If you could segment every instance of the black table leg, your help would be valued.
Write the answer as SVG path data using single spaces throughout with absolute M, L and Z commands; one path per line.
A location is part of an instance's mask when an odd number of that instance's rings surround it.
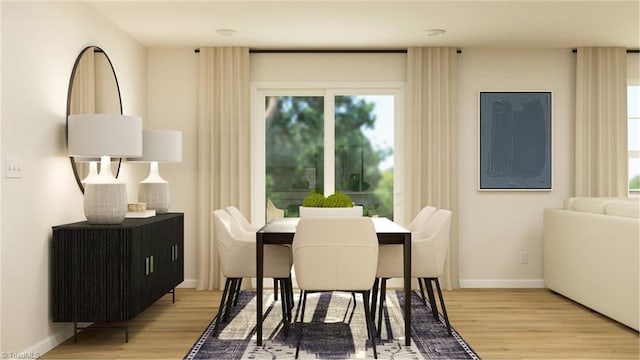
M 410 347 L 411 343 L 411 234 L 404 234 L 404 288 L 405 304 L 404 308 L 405 328 L 405 345 Z
M 257 342 L 257 346 L 262 346 L 262 333 L 263 311 L 263 252 L 264 248 L 263 239 L 263 234 L 259 232 L 256 235 L 256 267 L 257 271 L 256 282 L 257 310 L 256 312 L 257 316 L 256 328 Z

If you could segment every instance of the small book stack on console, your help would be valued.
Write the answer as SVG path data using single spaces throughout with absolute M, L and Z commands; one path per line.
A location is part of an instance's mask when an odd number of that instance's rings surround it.
M 126 218 L 144 218 L 151 217 L 156 215 L 156 210 L 146 210 L 146 203 L 129 203 L 127 210 Z

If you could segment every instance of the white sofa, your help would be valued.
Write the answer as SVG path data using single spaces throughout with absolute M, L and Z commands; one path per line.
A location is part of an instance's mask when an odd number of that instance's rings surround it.
M 640 285 L 639 245 L 640 241 L 640 203 L 638 199 L 624 198 L 595 198 L 577 197 L 566 200 L 563 209 L 544 209 L 544 278 L 546 287 L 600 313 L 634 329 L 639 331 L 640 305 L 639 299 Z

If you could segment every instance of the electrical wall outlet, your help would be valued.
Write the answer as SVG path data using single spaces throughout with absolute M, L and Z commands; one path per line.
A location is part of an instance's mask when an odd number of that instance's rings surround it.
M 22 178 L 23 172 L 23 168 L 22 159 L 15 157 L 7 156 L 5 159 L 5 178 Z
M 528 264 L 528 252 L 526 251 L 521 251 L 520 256 L 520 263 L 523 264 Z

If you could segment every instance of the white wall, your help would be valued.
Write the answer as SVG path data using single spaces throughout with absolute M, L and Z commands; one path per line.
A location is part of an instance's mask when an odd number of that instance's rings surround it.
M 1 1 L 2 66 L 1 119 L 1 148 L 3 167 L 6 155 L 21 158 L 24 175 L 21 179 L 0 178 L 2 211 L 0 237 L 0 282 L 1 288 L 0 309 L 1 353 L 44 352 L 71 333 L 71 325 L 51 323 L 50 304 L 50 258 L 51 226 L 83 220 L 82 195 L 75 181 L 66 152 L 65 135 L 65 120 L 68 84 L 75 59 L 85 46 L 94 45 L 102 47 L 112 60 L 119 81 L 125 114 L 146 115 L 146 50 L 110 22 L 94 13 L 84 2 L 11 2 Z M 124 178 L 131 177 L 126 168 L 122 171 Z
M 3 143 L 2 139 L 3 135 L 2 128 L 3 111 L 2 102 L 2 89 L 4 86 L 2 73 L 2 68 L 3 64 L 2 59 L 2 42 L 0 37 L 0 154 L 2 147 Z M 3 275 L 2 264 L 2 238 L 3 220 L 1 215 L 0 217 L 0 325 L 2 322 L 2 307 L 3 303 L 2 299 L 3 295 L 2 286 L 2 279 Z M 0 2 L 0 31 L 4 28 L 2 26 L 3 10 L 2 12 L 3 7 Z M 2 335 L 3 333 L 1 325 L 0 328 L 0 351 L 2 351 L 3 347 Z M 2 180 L 0 180 L 0 205 L 2 202 Z M 4 164 L 1 160 L 0 164 Z M 0 32 L 2 34 L 4 32 Z M 2 178 L 0 175 L 0 179 Z
M 197 162 L 197 94 L 198 56 L 191 47 L 187 49 L 151 49 L 148 53 L 148 94 L 149 102 L 147 112 L 149 116 L 145 120 L 145 128 L 179 130 L 183 133 L 183 161 L 179 163 L 172 163 L 160 164 L 160 175 L 170 183 L 171 202 L 169 211 L 184 212 L 185 229 L 185 282 L 180 286 L 187 287 L 195 287 L 197 276 L 196 266 L 197 256 L 196 238 Z
M 573 123 L 575 111 L 575 56 L 570 49 L 503 50 L 491 49 L 464 49 L 459 58 L 458 87 L 459 148 L 459 255 L 461 287 L 512 287 L 543 286 L 543 209 L 549 207 L 561 207 L 563 200 L 572 195 L 574 172 L 574 138 Z M 478 192 L 478 94 L 479 90 L 552 90 L 552 192 Z M 528 252 L 528 265 L 520 264 L 520 254 L 523 250 Z
M 406 54 L 399 53 L 257 53 L 251 55 L 250 61 L 252 82 L 313 82 L 359 83 L 366 82 L 395 82 L 404 81 L 406 74 Z

